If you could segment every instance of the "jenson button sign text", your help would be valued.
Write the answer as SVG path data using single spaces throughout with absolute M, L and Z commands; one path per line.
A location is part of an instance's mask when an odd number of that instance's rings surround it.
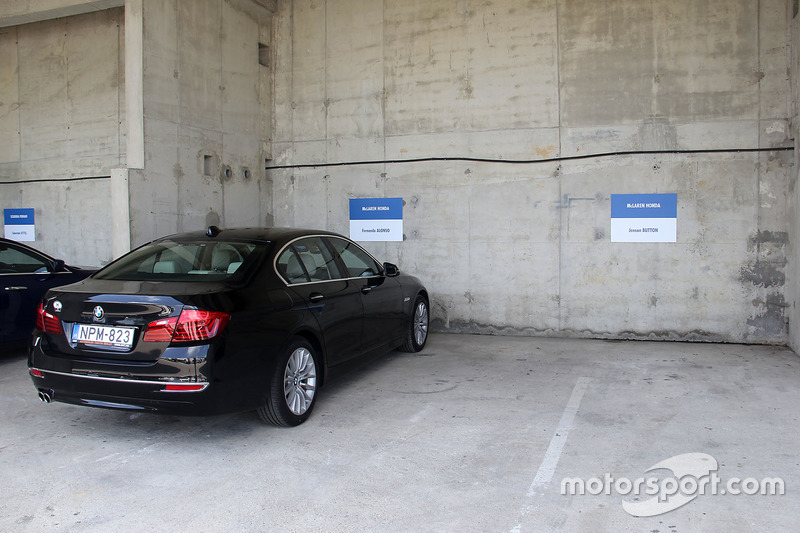
M 667 194 L 611 194 L 611 242 L 677 242 L 677 193 Z

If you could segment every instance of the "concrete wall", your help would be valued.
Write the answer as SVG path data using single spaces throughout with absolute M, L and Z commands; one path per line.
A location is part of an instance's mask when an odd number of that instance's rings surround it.
M 94 0 L 90 1 L 82 0 L 14 0 L 0 3 L 0 27 L 21 25 L 36 22 L 79 15 L 116 7 L 121 7 L 125 4 L 124 0 Z
M 133 246 L 164 234 L 216 224 L 230 227 L 271 223 L 271 184 L 263 172 L 269 153 L 272 79 L 269 64 L 273 2 L 269 0 L 198 0 L 192 1 L 128 0 L 122 10 L 120 0 L 85 2 L 70 0 L 42 0 L 0 5 L 0 189 L 3 207 L 36 207 L 37 248 L 79 264 L 104 264 Z
M 793 163 L 790 174 L 788 199 L 789 207 L 788 225 L 789 243 L 787 250 L 787 314 L 789 322 L 789 344 L 795 352 L 800 351 L 800 309 L 798 309 L 798 300 L 800 296 L 800 247 L 797 242 L 800 237 L 800 189 L 797 185 L 800 162 L 800 99 L 800 12 L 800 4 L 795 2 L 791 13 L 792 17 L 790 25 L 790 55 L 789 70 L 791 85 L 790 117 L 791 133 L 794 140 L 795 148 Z
M 421 276 L 431 289 L 437 329 L 493 333 L 800 343 L 795 327 L 798 280 L 796 163 L 791 152 L 688 154 L 667 151 L 783 147 L 791 144 L 790 118 L 797 115 L 788 80 L 789 50 L 793 2 L 788 0 L 643 2 L 627 0 L 605 2 L 444 0 L 380 2 L 365 0 L 127 0 L 123 13 L 120 1 L 33 0 L 0 5 L 0 197 L 4 207 L 36 207 L 38 247 L 73 262 L 102 264 L 127 247 L 167 233 L 204 227 L 276 224 L 348 230 L 349 197 L 402 196 L 405 200 L 405 242 L 367 246 L 379 256 Z M 615 244 L 609 238 L 611 193 L 678 193 L 678 242 L 673 244 Z M 664 152 L 518 164 L 473 161 L 379 162 L 411 158 L 474 157 L 499 161 L 548 159 L 620 151 Z M 380 163 L 332 167 L 261 170 L 268 166 L 349 161 Z
M 268 141 L 271 118 L 271 74 L 268 67 L 259 65 L 259 43 L 267 45 L 271 42 L 271 13 L 263 6 L 244 1 L 203 0 L 183 1 L 140 0 L 125 7 L 140 16 L 141 45 L 143 121 L 143 169 L 129 174 L 131 233 L 132 244 L 136 245 L 153 238 L 178 231 L 199 230 L 211 224 L 230 227 L 271 224 L 271 185 L 264 173 L 264 162 L 269 153 Z M 129 59 L 135 53 L 128 49 Z
M 275 21 L 275 112 L 272 166 L 444 157 L 528 160 L 622 151 L 770 148 L 790 145 L 787 71 L 788 1 L 643 2 L 628 0 L 606 2 L 434 0 L 375 3 L 368 0 L 279 0 Z M 642 155 L 528 164 L 451 161 L 273 169 L 275 224 L 319 227 L 348 232 L 348 198 L 398 196 L 405 198 L 405 242 L 367 245 L 374 253 L 422 277 L 431 291 L 434 323 L 438 329 L 492 333 L 786 343 L 786 271 L 789 224 L 787 218 L 791 152 Z M 622 244 L 609 242 L 611 193 L 664 193 L 678 193 L 678 242 L 669 244 Z
M 98 265 L 109 260 L 111 254 L 109 194 L 111 169 L 125 165 L 124 49 L 123 9 L 112 9 L 84 15 L 0 28 L 0 208 L 33 207 L 35 211 L 37 248 L 76 264 Z

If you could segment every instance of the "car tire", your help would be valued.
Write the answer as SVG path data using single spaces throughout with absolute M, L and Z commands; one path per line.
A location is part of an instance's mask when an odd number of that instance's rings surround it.
M 412 309 L 405 340 L 401 348 L 405 352 L 415 353 L 421 351 L 424 347 L 427 341 L 429 325 L 429 309 L 428 300 L 420 294 L 416 299 Z
M 309 417 L 316 401 L 317 388 L 319 383 L 318 374 L 318 362 L 315 350 L 307 340 L 300 338 L 296 338 L 289 345 L 278 362 L 269 381 L 269 388 L 264 405 L 257 410 L 261 420 L 272 425 L 286 427 L 299 425 Z

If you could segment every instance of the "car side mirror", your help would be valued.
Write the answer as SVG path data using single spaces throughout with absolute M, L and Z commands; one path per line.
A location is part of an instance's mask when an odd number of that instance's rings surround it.
M 65 270 L 66 270 L 66 265 L 64 260 L 60 259 L 56 259 L 53 263 L 52 268 L 52 272 L 61 272 Z
M 384 274 L 387 277 L 395 277 L 399 275 L 399 269 L 396 265 L 387 262 L 383 264 Z

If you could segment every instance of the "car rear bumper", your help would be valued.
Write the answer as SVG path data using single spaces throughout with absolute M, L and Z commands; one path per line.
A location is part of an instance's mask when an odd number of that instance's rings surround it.
M 92 376 L 54 372 L 32 367 L 28 370 L 35 386 L 45 401 L 56 401 L 73 404 L 116 409 L 184 414 L 203 414 L 201 407 L 204 402 L 203 393 L 209 389 L 209 383 L 164 382 L 119 378 L 103 378 Z
M 230 411 L 232 407 L 222 400 L 226 396 L 223 385 L 215 384 L 197 369 L 201 368 L 207 371 L 207 346 L 196 348 L 192 357 L 184 351 L 172 353 L 183 357 L 162 357 L 152 363 L 113 361 L 98 359 L 76 359 L 48 352 L 35 338 L 29 352 L 29 373 L 35 387 L 43 400 L 95 407 L 183 415 L 207 415 Z

